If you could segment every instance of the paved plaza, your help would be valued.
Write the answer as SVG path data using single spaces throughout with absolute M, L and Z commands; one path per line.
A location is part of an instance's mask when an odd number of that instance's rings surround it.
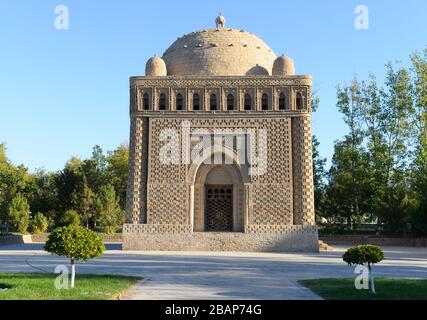
M 121 244 L 108 244 L 106 253 L 102 257 L 84 264 L 79 262 L 76 273 L 84 274 L 113 274 L 143 276 L 143 280 L 122 295 L 122 299 L 276 299 L 320 299 L 317 295 L 299 285 L 296 280 L 335 277 L 354 277 L 354 268 L 343 263 L 341 257 L 346 247 L 335 247 L 330 251 L 313 254 L 305 253 L 247 253 L 225 252 L 137 252 L 121 251 Z M 0 272 L 53 272 L 57 265 L 69 263 L 67 259 L 45 253 L 42 249 L 42 244 L 26 244 L 28 245 L 4 246 L 0 247 Z M 374 268 L 377 277 L 402 278 L 427 278 L 427 248 L 401 247 L 383 247 L 386 259 Z

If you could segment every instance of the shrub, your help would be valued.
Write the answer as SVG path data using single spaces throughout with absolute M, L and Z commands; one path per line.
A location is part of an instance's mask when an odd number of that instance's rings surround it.
M 359 246 L 348 249 L 343 256 L 343 260 L 350 265 L 355 265 L 353 264 L 362 265 L 367 264 L 370 270 L 373 264 L 381 262 L 384 258 L 384 255 L 382 251 L 378 246 L 370 245 L 359 245 Z
M 378 246 L 370 245 L 359 245 L 359 246 L 351 248 L 346 251 L 343 256 L 343 260 L 350 265 L 363 265 L 367 264 L 369 270 L 371 281 L 371 289 L 373 293 L 375 293 L 374 278 L 372 270 L 372 265 L 380 262 L 384 259 L 384 255 L 382 251 Z
M 78 213 L 74 210 L 69 210 L 65 212 L 63 216 L 60 220 L 60 226 L 79 226 L 80 224 L 80 217 Z
M 100 237 L 95 232 L 80 226 L 70 225 L 72 226 L 61 227 L 56 229 L 49 235 L 48 240 L 44 246 L 44 250 L 51 253 L 70 258 L 71 270 L 71 288 L 74 288 L 75 276 L 75 261 L 86 261 L 101 256 L 105 250 L 105 247 Z
M 40 212 L 34 216 L 34 218 L 32 224 L 32 229 L 33 233 L 37 234 L 38 233 L 44 233 L 47 231 L 49 224 L 47 217 L 46 217 Z
M 20 233 L 23 234 L 27 233 L 28 228 L 30 224 L 30 217 L 31 213 L 30 211 L 30 207 L 26 198 L 21 194 L 19 194 L 13 198 L 9 207 L 8 214 L 9 221 L 15 230 Z

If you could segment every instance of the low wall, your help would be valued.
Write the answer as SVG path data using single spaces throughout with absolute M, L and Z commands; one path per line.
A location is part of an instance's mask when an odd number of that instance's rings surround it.
M 31 235 L 26 235 L 22 236 L 18 235 L 11 235 L 9 236 L 0 236 L 0 245 L 12 245 L 19 244 L 32 243 L 32 240 Z
M 361 235 L 320 235 L 318 238 L 329 245 L 348 245 L 369 244 L 381 246 L 427 246 L 427 238 L 408 238 L 386 237 L 371 236 Z
M 275 232 L 253 232 L 253 230 L 248 232 L 191 232 L 191 228 L 182 228 L 181 232 L 176 232 L 169 231 L 172 227 L 157 225 L 125 225 L 123 231 L 123 250 L 166 251 L 226 251 L 249 252 L 318 252 L 319 250 L 317 226 L 287 226 L 286 230 L 278 230 L 276 227 Z
M 44 234 L 37 234 L 21 236 L 20 235 L 4 236 L 0 236 L 0 245 L 11 245 L 29 243 L 45 243 L 48 238 L 48 233 Z M 100 237 L 104 243 L 122 243 L 122 235 L 120 234 L 111 235 L 101 234 Z

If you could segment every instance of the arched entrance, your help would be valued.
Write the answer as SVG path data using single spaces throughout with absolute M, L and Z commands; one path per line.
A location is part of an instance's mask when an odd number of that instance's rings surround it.
M 231 231 L 238 232 L 243 230 L 244 220 L 244 186 L 239 168 L 235 164 L 225 165 L 221 165 L 201 164 L 198 168 L 193 189 L 193 230 L 199 232 L 229 232 Z
M 232 178 L 226 169 L 222 166 L 216 166 L 210 170 L 206 178 L 205 185 L 205 207 L 204 209 L 205 231 L 233 231 L 233 182 Z
M 249 182 L 248 169 L 247 165 L 241 164 L 237 155 L 233 150 L 226 148 L 220 148 L 223 150 L 219 151 L 214 147 L 204 150 L 203 155 L 196 158 L 190 166 L 187 175 L 187 180 L 189 188 L 189 218 L 195 232 L 217 231 L 224 232 L 228 231 L 239 232 L 243 231 L 247 218 L 248 210 L 247 195 Z M 215 156 L 222 157 L 223 161 L 222 164 L 208 164 L 204 161 Z M 215 190 L 218 190 L 216 194 L 224 194 L 224 196 L 208 199 L 208 194 L 215 195 Z M 216 214 L 221 222 L 212 221 L 212 216 Z M 216 210 L 216 205 L 221 210 Z M 232 212 L 230 209 L 230 202 L 232 207 Z

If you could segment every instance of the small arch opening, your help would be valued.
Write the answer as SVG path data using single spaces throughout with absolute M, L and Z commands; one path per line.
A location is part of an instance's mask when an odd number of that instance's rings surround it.
M 252 99 L 250 94 L 246 93 L 244 96 L 244 109 L 245 111 L 249 111 L 252 110 Z
M 210 97 L 210 110 L 213 111 L 217 110 L 217 98 L 215 94 L 211 94 Z
M 179 92 L 176 97 L 176 110 L 183 110 L 183 97 Z
M 161 93 L 159 99 L 159 110 L 166 110 L 166 95 L 163 93 Z
M 265 92 L 262 96 L 262 109 L 263 111 L 268 110 L 269 99 L 267 94 Z
M 200 109 L 200 97 L 198 93 L 194 93 L 196 94 L 193 94 L 193 110 L 199 111 Z
M 301 93 L 302 92 L 298 92 L 296 98 L 296 106 L 297 110 L 300 110 L 304 108 L 304 104 L 303 97 Z
M 285 110 L 286 108 L 286 97 L 284 93 L 282 91 L 279 96 L 279 110 Z
M 144 93 L 143 96 L 143 109 L 145 110 L 149 110 L 150 108 L 149 96 L 148 93 Z
M 233 94 L 228 94 L 227 97 L 227 110 L 230 111 L 235 110 L 235 100 Z

